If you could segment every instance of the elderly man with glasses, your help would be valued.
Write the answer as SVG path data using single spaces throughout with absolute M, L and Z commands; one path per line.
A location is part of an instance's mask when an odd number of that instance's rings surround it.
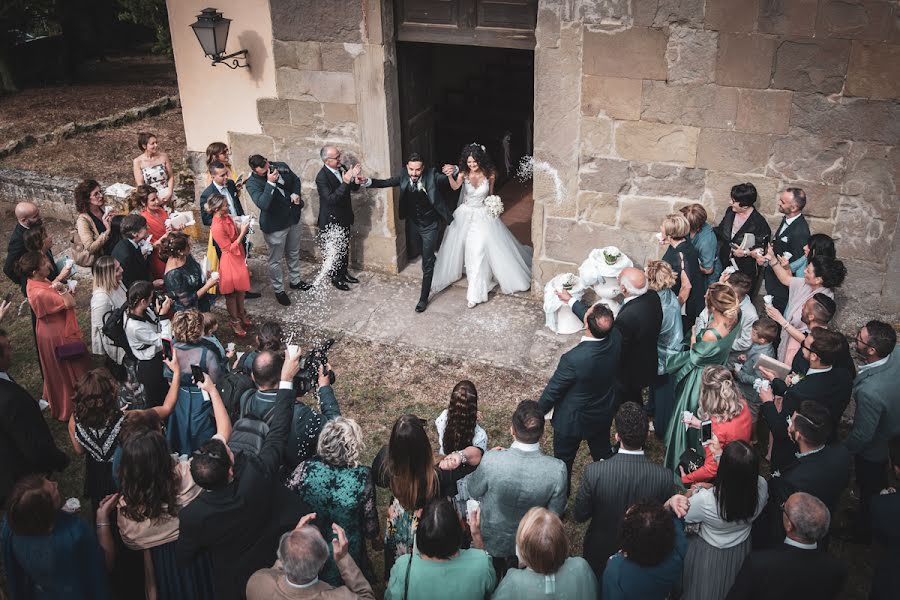
M 324 252 L 331 250 L 337 252 L 336 260 L 330 273 L 332 283 L 338 290 L 349 291 L 348 283 L 359 283 L 358 279 L 347 272 L 349 257 L 351 229 L 354 222 L 354 215 L 351 200 L 351 192 L 360 189 L 357 179 L 362 169 L 358 163 L 350 167 L 344 165 L 342 152 L 336 146 L 326 145 L 319 152 L 324 165 L 316 176 L 316 186 L 320 202 L 318 222 Z M 327 245 L 334 245 L 339 248 L 328 249 Z

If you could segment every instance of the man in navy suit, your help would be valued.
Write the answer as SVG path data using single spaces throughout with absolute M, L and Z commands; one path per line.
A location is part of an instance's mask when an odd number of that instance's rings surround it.
M 359 283 L 358 279 L 347 272 L 349 254 L 351 227 L 355 221 L 351 201 L 351 192 L 361 188 L 357 180 L 362 167 L 358 164 L 348 168 L 342 162 L 342 153 L 337 147 L 326 145 L 319 152 L 324 165 L 316 176 L 316 186 L 320 201 L 318 224 L 321 235 L 329 228 L 336 228 L 341 232 L 347 248 L 338 256 L 331 274 L 332 283 L 336 288 L 346 291 L 350 289 L 348 283 Z
M 793 263 L 804 257 L 803 250 L 810 237 L 810 230 L 807 222 L 802 212 L 805 207 L 807 199 L 805 192 L 799 188 L 787 188 L 778 195 L 778 211 L 784 216 L 772 240 L 773 250 L 776 256 L 782 256 L 786 252 L 792 254 L 788 262 Z M 767 265 L 765 257 L 757 255 L 756 260 L 757 264 L 764 269 L 764 279 L 767 292 L 773 296 L 773 306 L 784 314 L 788 300 L 788 288 L 780 282 L 771 267 Z

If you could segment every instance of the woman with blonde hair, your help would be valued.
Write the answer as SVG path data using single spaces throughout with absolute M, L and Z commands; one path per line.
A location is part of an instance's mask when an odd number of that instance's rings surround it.
M 102 256 L 97 259 L 92 268 L 93 282 L 93 290 L 91 298 L 91 327 L 92 353 L 99 356 L 103 356 L 107 367 L 115 374 L 120 374 L 122 364 L 125 354 L 124 349 L 117 346 L 103 334 L 102 329 L 106 315 L 125 304 L 127 297 L 127 292 L 122 282 L 122 269 L 117 260 L 110 256 Z
M 675 386 L 676 402 L 672 414 L 677 417 L 686 411 L 694 413 L 697 409 L 703 369 L 709 365 L 725 365 L 735 339 L 740 331 L 740 309 L 736 293 L 728 284 L 716 283 L 709 287 L 706 293 L 706 305 L 711 317 L 709 326 L 699 331 L 692 331 L 690 348 L 667 358 L 666 371 L 671 377 Z M 692 429 L 685 431 L 681 418 L 671 418 L 666 431 L 666 443 L 665 466 L 676 472 L 689 447 L 700 453 L 702 449 L 699 431 Z
M 362 430 L 355 420 L 343 417 L 337 417 L 326 423 L 319 434 L 316 456 L 299 464 L 288 480 L 287 487 L 296 492 L 316 515 L 316 527 L 329 531 L 333 522 L 344 528 L 348 541 L 350 555 L 370 582 L 375 580 L 366 550 L 365 539 L 377 542 L 380 531 L 376 506 L 374 482 L 370 468 L 359 464 L 360 453 L 365 446 Z M 329 558 L 320 574 L 320 579 L 336 587 L 344 585 L 336 564 L 333 558 Z
M 586 560 L 581 557 L 569 557 L 569 542 L 561 520 L 556 514 L 543 507 L 536 507 L 529 510 L 519 523 L 516 535 L 516 547 L 521 569 L 510 569 L 492 596 L 492 600 L 540 600 L 544 598 L 598 598 L 599 588 L 595 574 Z
M 699 254 L 694 246 L 689 242 L 690 225 L 686 217 L 680 213 L 674 213 L 666 216 L 661 223 L 659 236 L 661 244 L 669 244 L 661 259 L 670 265 L 676 277 L 676 281 L 673 287 L 673 292 L 677 295 L 681 295 L 684 278 L 680 276 L 682 272 L 686 272 L 690 288 L 687 298 L 684 304 L 684 313 L 683 326 L 685 330 L 692 325 L 703 308 L 703 297 L 705 289 L 705 276 L 701 270 Z
M 734 441 L 741 440 L 750 443 L 753 425 L 752 414 L 741 394 L 730 371 L 725 366 L 711 365 L 703 368 L 698 411 L 688 422 L 689 427 L 699 430 L 703 421 L 711 421 L 712 434 L 716 437 L 721 448 Z M 679 467 L 683 485 L 688 486 L 697 483 L 714 481 L 719 465 L 714 459 L 710 445 L 703 445 L 705 455 L 703 466 L 686 474 L 683 468 Z
M 708 221 L 708 213 L 702 204 L 694 203 L 681 208 L 680 212 L 686 217 L 690 226 L 690 238 L 691 243 L 697 251 L 699 257 L 701 270 L 704 275 L 704 293 L 709 284 L 719 281 L 722 270 L 722 265 L 718 259 L 718 240 L 715 231 Z
M 657 292 L 661 302 L 663 318 L 657 344 L 658 360 L 657 375 L 650 389 L 648 411 L 653 417 L 654 430 L 657 436 L 661 438 L 667 427 L 675 402 L 675 394 L 672 379 L 665 371 L 667 359 L 681 351 L 683 343 L 683 328 L 681 309 L 691 289 L 686 271 L 681 271 L 680 276 L 682 283 L 680 295 L 676 295 L 672 288 L 678 280 L 671 266 L 665 260 L 648 261 L 645 270 L 649 288 Z

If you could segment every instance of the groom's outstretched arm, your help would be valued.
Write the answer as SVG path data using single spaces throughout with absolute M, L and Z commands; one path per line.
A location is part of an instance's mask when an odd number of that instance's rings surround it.
M 369 178 L 369 183 L 364 187 L 381 188 L 385 188 L 396 187 L 400 185 L 402 175 L 398 175 L 387 179 L 381 179 Z

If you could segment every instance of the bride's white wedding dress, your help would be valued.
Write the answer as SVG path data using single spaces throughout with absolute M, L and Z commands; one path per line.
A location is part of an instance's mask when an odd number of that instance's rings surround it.
M 499 283 L 501 291 L 508 294 L 528 290 L 531 285 L 531 270 L 532 248 L 519 243 L 499 218 L 492 217 L 484 206 L 484 200 L 489 194 L 489 182 L 486 180 L 476 188 L 466 179 L 463 184 L 459 205 L 453 214 L 453 220 L 447 230 L 437 256 L 431 291 L 437 293 L 462 277 L 464 270 L 467 278 L 467 300 L 470 305 L 486 302 L 490 291 Z

